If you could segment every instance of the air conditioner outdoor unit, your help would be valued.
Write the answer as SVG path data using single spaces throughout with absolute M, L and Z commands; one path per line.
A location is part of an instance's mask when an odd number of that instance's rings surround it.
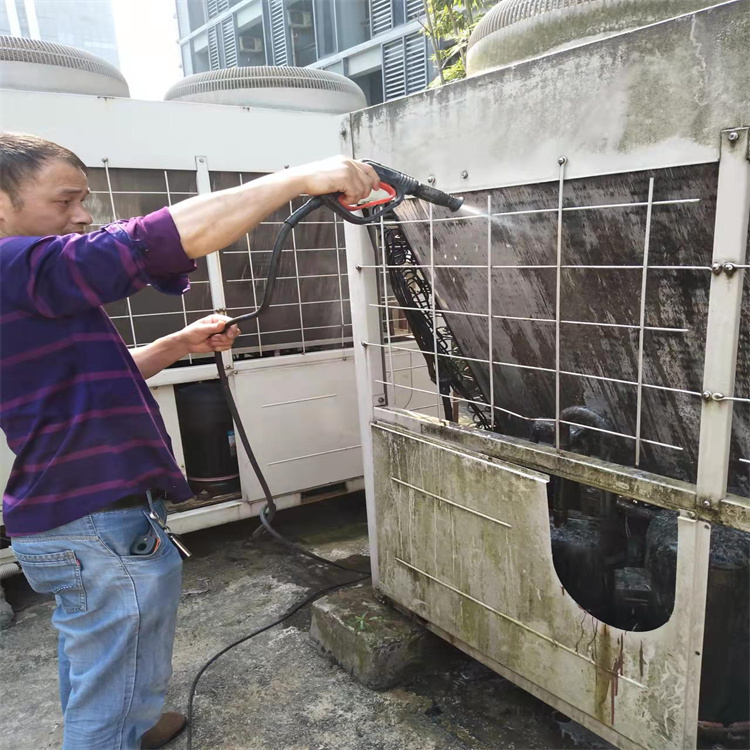
M 291 28 L 312 28 L 312 14 L 311 12 L 295 10 L 288 10 L 288 21 Z
M 259 37 L 243 37 L 242 35 L 239 39 L 240 45 L 240 51 L 258 53 L 264 51 L 264 45 L 263 38 Z

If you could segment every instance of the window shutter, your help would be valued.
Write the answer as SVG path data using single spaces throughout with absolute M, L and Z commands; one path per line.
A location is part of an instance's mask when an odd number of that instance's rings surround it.
M 218 41 L 217 28 L 214 26 L 208 30 L 208 41 L 209 63 L 211 70 L 215 70 L 220 69 L 221 65 L 220 60 Z
M 407 21 L 422 17 L 425 13 L 424 0 L 406 0 L 405 5 L 405 13 Z
M 393 0 L 370 0 L 370 14 L 371 36 L 375 36 L 380 33 L 393 28 Z
M 222 31 L 224 55 L 224 68 L 236 67 L 238 62 L 237 51 L 237 41 L 234 24 L 234 17 L 232 16 L 222 21 Z
M 383 45 L 384 100 L 388 101 L 397 97 L 423 90 L 427 85 L 427 39 L 421 32 L 416 32 Z
M 284 0 L 270 0 L 270 8 L 273 64 L 279 66 L 284 66 L 288 65 L 288 54 L 287 31 L 285 15 L 285 4 Z
M 427 39 L 425 35 L 420 32 L 417 32 L 404 37 L 405 49 L 406 89 L 406 93 L 412 93 L 423 90 L 427 85 Z
M 384 96 L 385 102 L 406 94 L 405 58 L 404 53 L 404 39 L 401 38 L 385 44 L 382 49 L 383 55 L 383 66 Z

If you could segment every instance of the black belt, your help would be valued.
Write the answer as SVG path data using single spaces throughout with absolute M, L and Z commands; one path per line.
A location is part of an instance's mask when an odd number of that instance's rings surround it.
M 145 492 L 138 493 L 127 495 L 97 510 L 96 512 L 102 512 L 117 511 L 143 507 L 148 507 L 148 500 Z M 152 500 L 156 501 L 164 497 L 163 491 L 152 491 Z

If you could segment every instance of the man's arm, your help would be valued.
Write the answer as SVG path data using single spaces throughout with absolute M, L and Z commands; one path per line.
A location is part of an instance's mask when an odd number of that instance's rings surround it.
M 203 256 L 230 245 L 256 226 L 267 216 L 302 194 L 314 195 L 341 192 L 348 204 L 356 204 L 379 187 L 379 176 L 369 165 L 341 157 L 330 159 L 268 175 L 238 187 L 199 196 L 183 201 L 169 208 L 178 231 L 184 251 L 190 259 Z
M 228 317 L 215 314 L 199 320 L 173 334 L 160 338 L 148 345 L 132 350 L 131 354 L 144 379 L 148 379 L 188 354 L 226 351 L 231 348 L 239 332 L 238 326 L 233 326 L 225 333 L 221 333 Z
M 136 293 L 148 284 L 165 293 L 182 294 L 188 287 L 186 274 L 195 268 L 193 259 L 216 251 L 233 243 L 274 211 L 302 193 L 313 194 L 342 192 L 352 204 L 367 196 L 379 183 L 377 174 L 367 165 L 340 157 L 266 176 L 240 187 L 195 197 L 145 216 L 109 225 L 89 234 L 42 237 L 10 237 L 1 240 L 0 265 L 1 294 L 20 310 L 52 318 L 75 315 Z

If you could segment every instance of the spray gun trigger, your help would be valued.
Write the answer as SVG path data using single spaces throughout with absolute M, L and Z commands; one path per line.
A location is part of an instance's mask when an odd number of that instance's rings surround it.
M 339 196 L 338 201 L 343 207 L 350 211 L 359 210 L 386 204 L 397 197 L 397 191 L 390 185 L 384 182 L 380 182 L 380 190 L 386 192 L 387 196 L 354 205 L 348 204 L 346 203 L 343 195 Z

